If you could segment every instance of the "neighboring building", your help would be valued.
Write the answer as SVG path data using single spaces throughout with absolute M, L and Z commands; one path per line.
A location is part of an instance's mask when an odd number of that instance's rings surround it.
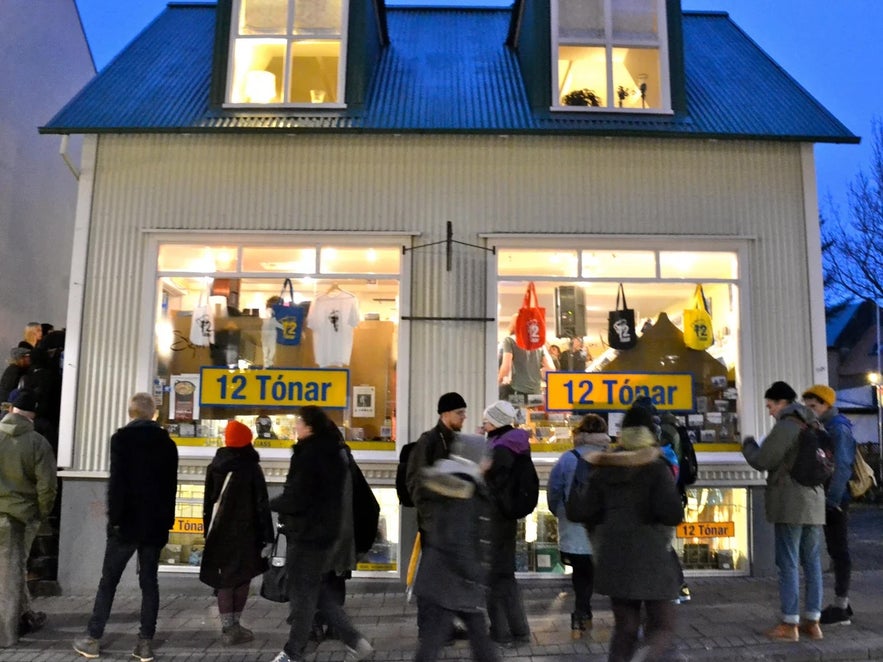
M 382 537 L 361 570 L 371 577 L 399 578 L 410 550 L 414 514 L 399 510 L 393 487 L 398 448 L 435 423 L 438 394 L 457 389 L 469 403 L 468 431 L 479 425 L 482 408 L 497 397 L 498 348 L 530 282 L 535 283 L 551 343 L 580 335 L 593 359 L 587 373 L 556 373 L 523 397 L 542 479 L 570 441 L 570 425 L 585 411 L 600 411 L 615 428 L 620 413 L 643 391 L 680 416 L 696 437 L 701 470 L 677 544 L 688 571 L 773 573 L 771 533 L 763 518 L 763 477 L 743 463 L 739 437 L 769 430 L 762 394 L 771 381 L 786 379 L 798 388 L 826 377 L 827 363 L 813 143 L 858 141 L 721 12 L 682 12 L 678 1 L 517 0 L 511 9 L 392 9 L 379 0 L 223 0 L 217 5 L 171 4 L 120 56 L 41 129 L 44 133 L 85 135 L 78 223 L 89 230 L 75 240 L 74 293 L 70 312 L 61 453 L 66 481 L 61 545 L 63 586 L 91 586 L 97 580 L 108 435 L 123 421 L 127 394 L 152 387 L 181 451 L 180 517 L 164 557 L 163 572 L 192 572 L 199 559 L 202 476 L 227 419 L 234 416 L 261 430 L 258 446 L 273 490 L 284 480 L 292 437 L 292 405 L 314 402 L 333 410 L 383 507 Z M 552 521 L 542 506 L 527 520 L 519 560 L 524 571 L 559 572 Z M 607 320 L 621 283 L 641 334 L 634 349 L 609 350 Z M 705 351 L 685 348 L 682 326 L 701 283 L 711 315 L 713 345 Z M 284 325 L 276 341 L 266 316 L 266 299 L 281 293 L 287 305 L 275 311 Z M 201 340 L 214 314 L 214 338 Z
M 59 154 L 58 141 L 39 136 L 37 127 L 45 122 L 96 73 L 74 0 L 3 0 L 0 24 L 0 49 L 6 56 L 0 73 L 0 225 L 4 240 L 0 246 L 0 279 L 5 285 L 0 308 L 0 353 L 5 364 L 9 349 L 21 341 L 25 324 L 31 321 L 49 322 L 61 329 L 66 319 L 75 209 L 77 202 L 77 182 Z M 68 146 L 70 159 L 79 162 L 81 139 L 77 138 Z

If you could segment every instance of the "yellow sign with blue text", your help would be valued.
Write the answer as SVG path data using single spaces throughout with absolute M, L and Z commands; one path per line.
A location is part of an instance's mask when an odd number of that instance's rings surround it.
M 288 369 L 284 368 L 233 370 L 227 368 L 203 367 L 201 371 L 200 388 L 200 405 L 236 407 L 249 406 L 280 407 L 296 407 L 312 405 L 333 409 L 346 408 L 349 389 L 349 369 Z
M 547 376 L 546 409 L 553 411 L 588 410 L 627 410 L 639 397 L 648 396 L 658 410 L 681 411 L 693 410 L 692 374 L 644 373 L 597 373 L 549 372 Z

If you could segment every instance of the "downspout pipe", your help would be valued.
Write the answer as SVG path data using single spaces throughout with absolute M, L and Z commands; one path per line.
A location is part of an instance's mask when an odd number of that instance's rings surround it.
M 64 162 L 77 180 L 79 181 L 81 172 L 76 166 L 71 159 L 68 151 L 69 145 L 69 140 L 70 136 L 67 134 L 62 135 L 59 152 Z

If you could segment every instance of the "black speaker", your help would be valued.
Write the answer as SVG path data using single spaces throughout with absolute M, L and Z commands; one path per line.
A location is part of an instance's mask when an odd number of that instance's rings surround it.
M 576 336 L 582 337 L 586 336 L 585 305 L 584 289 L 574 286 L 560 286 L 555 289 L 556 336 L 560 338 L 568 338 Z

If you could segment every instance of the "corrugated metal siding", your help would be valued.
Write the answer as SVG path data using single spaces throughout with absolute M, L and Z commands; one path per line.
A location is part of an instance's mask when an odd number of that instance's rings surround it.
M 701 151 L 690 141 L 550 137 L 426 136 L 176 136 L 146 135 L 100 138 L 84 316 L 77 424 L 76 469 L 105 469 L 107 436 L 123 420 L 127 395 L 145 384 L 135 384 L 136 338 L 147 321 L 139 318 L 144 230 L 187 230 L 419 232 L 415 245 L 443 240 L 446 221 L 452 221 L 455 240 L 479 245 L 483 233 L 693 235 L 758 237 L 742 272 L 750 275 L 751 318 L 743 317 L 743 331 L 752 339 L 754 372 L 760 385 L 790 374 L 802 384 L 812 380 L 809 331 L 805 322 L 808 302 L 799 145 L 749 142 L 706 143 Z M 485 326 L 479 322 L 412 322 L 410 431 L 400 431 L 412 437 L 434 421 L 437 395 L 448 388 L 460 390 L 472 406 L 471 429 L 483 405 L 486 361 Z M 484 317 L 486 284 L 484 251 L 454 244 L 452 272 L 446 272 L 444 249 L 435 247 L 409 252 L 412 271 L 411 316 Z

